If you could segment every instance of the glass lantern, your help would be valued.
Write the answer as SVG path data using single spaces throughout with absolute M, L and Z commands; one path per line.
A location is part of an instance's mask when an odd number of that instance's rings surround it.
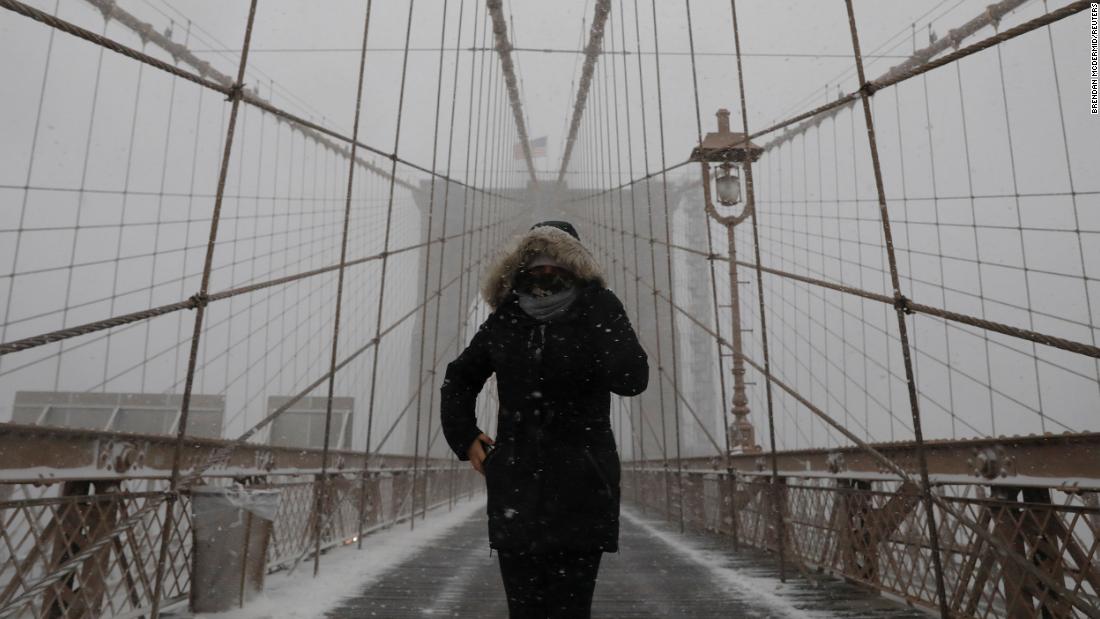
M 716 191 L 719 203 L 725 206 L 732 206 L 738 204 L 741 200 L 741 181 L 737 167 L 734 166 L 727 162 L 718 168 L 718 170 L 715 181 Z

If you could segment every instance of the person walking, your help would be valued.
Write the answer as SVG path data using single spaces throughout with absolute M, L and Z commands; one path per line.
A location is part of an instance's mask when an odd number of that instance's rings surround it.
M 492 311 L 462 353 L 448 365 L 441 389 L 441 423 L 447 442 L 456 455 L 486 477 L 489 546 L 497 552 L 511 619 L 589 619 L 601 553 L 618 551 L 620 484 L 620 465 L 610 419 L 610 393 L 631 397 L 645 391 L 649 378 L 648 360 L 617 296 L 606 288 L 603 272 L 570 223 L 547 220 L 511 240 L 488 267 L 480 292 Z M 477 426 L 475 400 L 490 376 L 495 373 L 498 396 L 497 435 L 495 441 Z

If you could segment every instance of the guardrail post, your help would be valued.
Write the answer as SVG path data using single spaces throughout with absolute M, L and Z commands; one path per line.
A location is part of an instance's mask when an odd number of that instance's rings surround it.
M 100 538 L 113 533 L 118 514 L 116 493 L 120 482 L 112 480 L 83 481 L 64 481 L 60 496 L 75 498 L 72 502 L 61 505 L 46 529 L 52 539 L 52 546 L 48 572 L 52 572 Z M 109 570 L 110 546 L 104 546 L 84 562 L 79 572 L 79 587 L 74 588 L 75 572 L 43 591 L 43 616 L 100 616 L 106 587 L 105 576 Z
M 787 482 L 786 476 L 772 476 L 770 480 L 772 490 L 769 494 L 771 505 L 772 519 L 768 525 L 769 533 L 769 543 L 774 545 L 774 550 L 779 554 L 781 571 L 786 562 L 786 550 L 787 528 L 786 524 L 788 495 L 786 486 Z
M 736 472 L 732 468 L 727 470 L 723 478 L 722 490 L 723 494 L 723 507 L 721 519 L 722 523 L 728 522 L 734 550 L 740 549 L 740 528 L 738 480 Z

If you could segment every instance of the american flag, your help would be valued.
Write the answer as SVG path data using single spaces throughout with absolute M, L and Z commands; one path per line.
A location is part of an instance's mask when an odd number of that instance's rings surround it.
M 534 158 L 546 156 L 546 152 L 547 139 L 545 136 L 529 140 L 531 155 Z M 522 142 L 517 142 L 514 146 L 514 159 L 524 159 L 523 147 Z

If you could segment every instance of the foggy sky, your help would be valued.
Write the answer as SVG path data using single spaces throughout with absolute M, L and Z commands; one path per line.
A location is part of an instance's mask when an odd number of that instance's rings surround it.
M 46 27 L 5 11 L 0 18 L 0 272 L 33 273 L 0 282 L 5 341 L 185 298 L 196 288 L 228 108 L 220 96 L 169 76 L 58 32 L 52 40 Z M 1100 125 L 1087 112 L 1087 18 L 1083 13 L 989 51 L 875 95 L 875 116 L 905 287 L 922 302 L 1084 342 L 1095 342 L 1100 251 L 1100 204 L 1092 145 L 1100 142 Z M 476 186 L 487 169 L 468 164 L 471 96 L 484 95 L 499 66 L 494 54 L 464 50 L 493 44 L 483 5 L 475 0 L 419 0 L 414 5 L 400 141 L 394 140 L 409 3 L 373 2 L 359 139 L 424 166 L 445 172 L 447 145 L 454 151 L 450 174 Z M 861 111 L 856 107 L 768 152 L 756 168 L 764 264 L 889 294 Z M 212 288 L 217 290 L 336 263 L 347 170 L 344 160 L 244 106 L 229 178 L 230 188 Z M 1097 429 L 1097 367 L 1093 360 L 996 336 L 992 348 L 979 336 L 922 316 L 911 321 L 928 436 Z M 838 296 L 831 307 L 820 290 L 766 278 L 775 373 L 836 415 L 847 416 L 872 440 L 907 439 L 908 409 L 893 318 L 881 305 Z M 661 89 L 653 55 L 602 56 L 595 77 L 616 88 L 624 157 L 602 178 L 575 155 L 570 185 L 599 188 L 684 159 L 698 140 L 698 124 L 684 1 L 613 0 L 604 50 L 624 49 L 654 51 L 654 20 L 659 33 Z M 267 395 L 284 395 L 309 383 L 327 365 L 334 273 L 212 307 L 198 390 L 237 394 L 226 412 L 230 436 L 262 416 Z M 351 132 L 365 3 L 358 0 L 260 1 L 246 82 L 277 105 L 346 135 Z M 856 89 L 851 44 L 843 2 L 739 2 L 749 127 L 760 128 Z M 53 361 L 32 363 L 61 349 L 58 345 L 5 357 L 0 366 L 0 419 L 7 419 L 16 389 L 179 391 L 191 313 L 161 318 Z M 878 76 L 930 39 L 983 12 L 985 1 L 863 2 L 854 4 L 869 77 Z M 223 73 L 234 75 L 248 3 L 211 0 L 120 0 L 119 5 L 189 46 Z M 580 54 L 516 51 L 528 135 L 548 137 L 548 156 L 535 160 L 542 179 L 557 175 L 582 60 Z M 715 109 L 730 108 L 735 131 L 741 129 L 729 2 L 691 1 L 702 132 L 713 130 Z M 592 2 L 505 2 L 515 46 L 579 51 L 587 38 Z M 381 251 L 388 185 L 369 173 L 357 173 L 350 258 Z M 417 326 L 410 320 L 392 335 L 381 371 L 383 420 L 394 419 L 415 388 L 406 345 Z M 352 315 L 341 350 L 354 351 L 374 336 L 378 264 L 369 264 L 348 276 Z M 839 439 L 790 398 L 779 397 L 780 443 L 789 447 L 831 444 Z M 415 251 L 391 260 L 384 325 L 417 303 Z M 391 248 L 418 243 L 425 223 L 410 191 L 397 188 Z M 29 3 L 99 33 L 105 28 L 101 15 L 82 0 L 38 0 Z M 495 181 L 515 189 L 527 181 L 505 133 Z M 363 355 L 336 382 L 362 402 L 371 365 Z M 754 424 L 764 428 L 763 378 L 750 372 Z M 1003 29 L 1042 13 L 1044 4 L 1033 0 L 1004 20 Z M 709 265 L 678 255 L 673 271 L 680 280 Z M 755 283 L 744 291 L 745 320 L 755 329 Z M 676 217 L 704 216 L 692 190 Z M 106 34 L 139 48 L 137 36 L 112 23 Z M 699 177 L 694 165 L 672 174 L 672 182 L 685 185 Z M 496 99 L 499 127 L 511 132 L 505 99 Z M 648 152 L 641 147 L 640 101 L 646 104 Z M 397 176 L 418 183 L 427 176 L 398 165 Z M 748 333 L 749 354 L 760 359 L 760 333 Z M 738 230 L 742 253 L 752 246 L 747 226 Z M 722 417 L 711 410 L 710 430 L 720 436 Z M 438 133 L 434 131 L 437 94 L 442 99 Z M 442 89 L 436 92 L 443 32 Z M 720 249 L 726 232 L 711 227 Z M 24 191 L 25 185 L 68 191 Z M 729 295 L 719 271 L 719 295 Z M 388 169 L 388 159 L 366 156 Z

